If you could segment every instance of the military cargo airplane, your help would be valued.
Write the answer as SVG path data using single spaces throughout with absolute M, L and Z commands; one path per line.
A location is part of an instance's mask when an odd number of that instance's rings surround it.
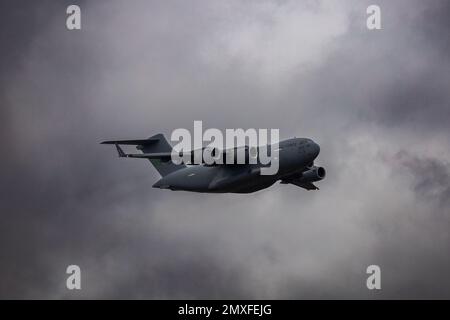
M 261 175 L 261 169 L 264 165 L 260 163 L 251 164 L 247 161 L 243 164 L 236 163 L 232 164 L 210 164 L 202 163 L 198 165 L 190 165 L 185 163 L 175 164 L 172 160 L 172 147 L 166 139 L 163 134 L 157 134 L 147 139 L 139 140 L 117 140 L 100 142 L 104 144 L 114 144 L 120 157 L 148 159 L 162 177 L 152 186 L 155 188 L 207 193 L 252 193 L 269 187 L 278 181 L 283 184 L 292 184 L 307 190 L 319 190 L 313 183 L 325 178 L 326 172 L 324 168 L 315 166 L 314 162 L 320 151 L 319 145 L 309 138 L 293 138 L 280 141 L 277 149 L 279 161 L 278 173 L 271 175 Z M 126 154 L 119 145 L 134 145 L 143 153 L 133 154 Z M 249 147 L 244 146 L 247 155 Z

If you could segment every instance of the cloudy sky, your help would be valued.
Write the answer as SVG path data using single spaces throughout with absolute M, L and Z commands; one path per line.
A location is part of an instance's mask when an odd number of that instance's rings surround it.
M 0 298 L 281 298 L 450 298 L 450 50 L 450 2 L 446 0 L 350 1 L 124 1 L 27 1 L 7 0 L 0 3 L 0 109 L 2 148 L 0 163 Z M 291 185 L 278 185 L 250 195 L 214 195 L 167 191 L 150 188 L 159 176 L 146 160 L 118 159 L 113 148 L 98 144 L 105 139 L 144 138 L 160 132 L 169 135 L 175 128 L 193 128 L 193 120 L 202 120 L 206 128 L 279 128 L 281 138 L 308 137 L 320 143 L 322 151 L 316 163 L 327 168 L 327 179 L 319 183 L 321 191 L 309 192 Z M 82 290 L 76 292 L 65 289 L 66 267 L 72 263 L 82 267 Z M 82 31 L 68 31 L 65 25 L 67 5 L 77 3 L 82 9 Z M 376 3 L 381 7 L 382 30 L 369 31 L 366 27 L 366 6 Z M 370 292 L 366 287 L 366 267 L 372 264 L 381 266 L 382 290 Z

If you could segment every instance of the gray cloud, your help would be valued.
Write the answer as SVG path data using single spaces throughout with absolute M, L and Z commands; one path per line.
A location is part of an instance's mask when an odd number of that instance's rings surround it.
M 449 90 L 448 2 L 437 1 L 381 1 L 383 31 L 365 30 L 365 8 L 372 3 L 288 1 L 223 2 L 200 1 L 188 2 L 107 1 L 81 2 L 83 30 L 70 32 L 65 29 L 65 2 L 46 1 L 35 4 L 6 1 L 1 4 L 2 11 L 10 14 L 1 21 L 0 40 L 7 49 L 0 60 L 0 96 L 4 153 L 1 158 L 0 245 L 1 298 L 449 298 L 450 281 L 444 271 L 449 269 L 448 206 L 449 185 L 448 150 Z M 158 176 L 146 161 L 116 159 L 114 151 L 97 143 L 106 138 L 139 138 L 181 127 L 192 128 L 193 120 L 203 120 L 206 127 L 280 127 L 282 137 L 307 136 L 319 141 L 323 150 L 317 162 L 326 166 L 329 173 L 319 192 L 306 192 L 282 184 L 252 195 L 206 195 L 169 192 L 150 188 Z M 65 268 L 70 264 L 79 264 L 83 273 L 83 290 L 75 293 L 65 290 Z M 366 266 L 378 263 L 382 269 L 382 292 L 372 292 L 365 289 Z
M 444 211 L 448 214 L 450 197 L 450 165 L 438 159 L 428 158 L 420 158 L 409 154 L 405 151 L 401 151 L 396 154 L 394 159 L 399 163 L 399 167 L 403 167 L 409 173 L 413 175 L 414 179 L 413 184 L 413 188 L 419 197 L 423 196 L 436 201 L 441 205 Z

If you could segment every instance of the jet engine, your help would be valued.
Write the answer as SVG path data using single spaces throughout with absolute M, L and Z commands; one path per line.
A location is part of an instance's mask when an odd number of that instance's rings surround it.
M 297 179 L 297 181 L 302 182 L 314 182 L 319 181 L 325 178 L 326 174 L 326 170 L 322 167 L 313 166 L 308 170 L 303 172 L 301 176 Z

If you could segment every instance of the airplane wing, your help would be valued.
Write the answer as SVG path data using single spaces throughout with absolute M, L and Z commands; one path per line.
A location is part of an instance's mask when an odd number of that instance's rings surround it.
M 319 188 L 312 183 L 308 182 L 299 182 L 295 180 L 290 180 L 292 181 L 283 181 L 280 183 L 285 184 L 292 184 L 305 189 L 308 190 L 319 190 Z
M 318 190 L 320 189 L 311 182 L 308 182 L 302 181 L 299 179 L 303 176 L 302 175 L 301 173 L 297 173 L 290 176 L 288 176 L 281 180 L 280 184 L 292 184 L 305 189 L 308 190 Z
M 248 162 L 248 157 L 249 147 L 246 145 L 242 146 L 225 149 L 221 149 L 215 148 L 212 149 L 207 147 L 200 148 L 202 149 L 197 149 L 190 151 L 186 151 L 185 154 L 189 154 L 191 157 L 192 163 L 194 159 L 194 155 L 198 152 L 202 154 L 207 148 L 210 151 L 212 156 L 217 158 L 218 157 L 222 159 L 225 162 L 229 153 L 232 153 L 236 162 L 237 158 L 237 154 L 240 152 L 244 152 L 245 161 Z M 214 165 L 222 165 L 227 163 L 223 163 L 224 164 L 211 164 Z

